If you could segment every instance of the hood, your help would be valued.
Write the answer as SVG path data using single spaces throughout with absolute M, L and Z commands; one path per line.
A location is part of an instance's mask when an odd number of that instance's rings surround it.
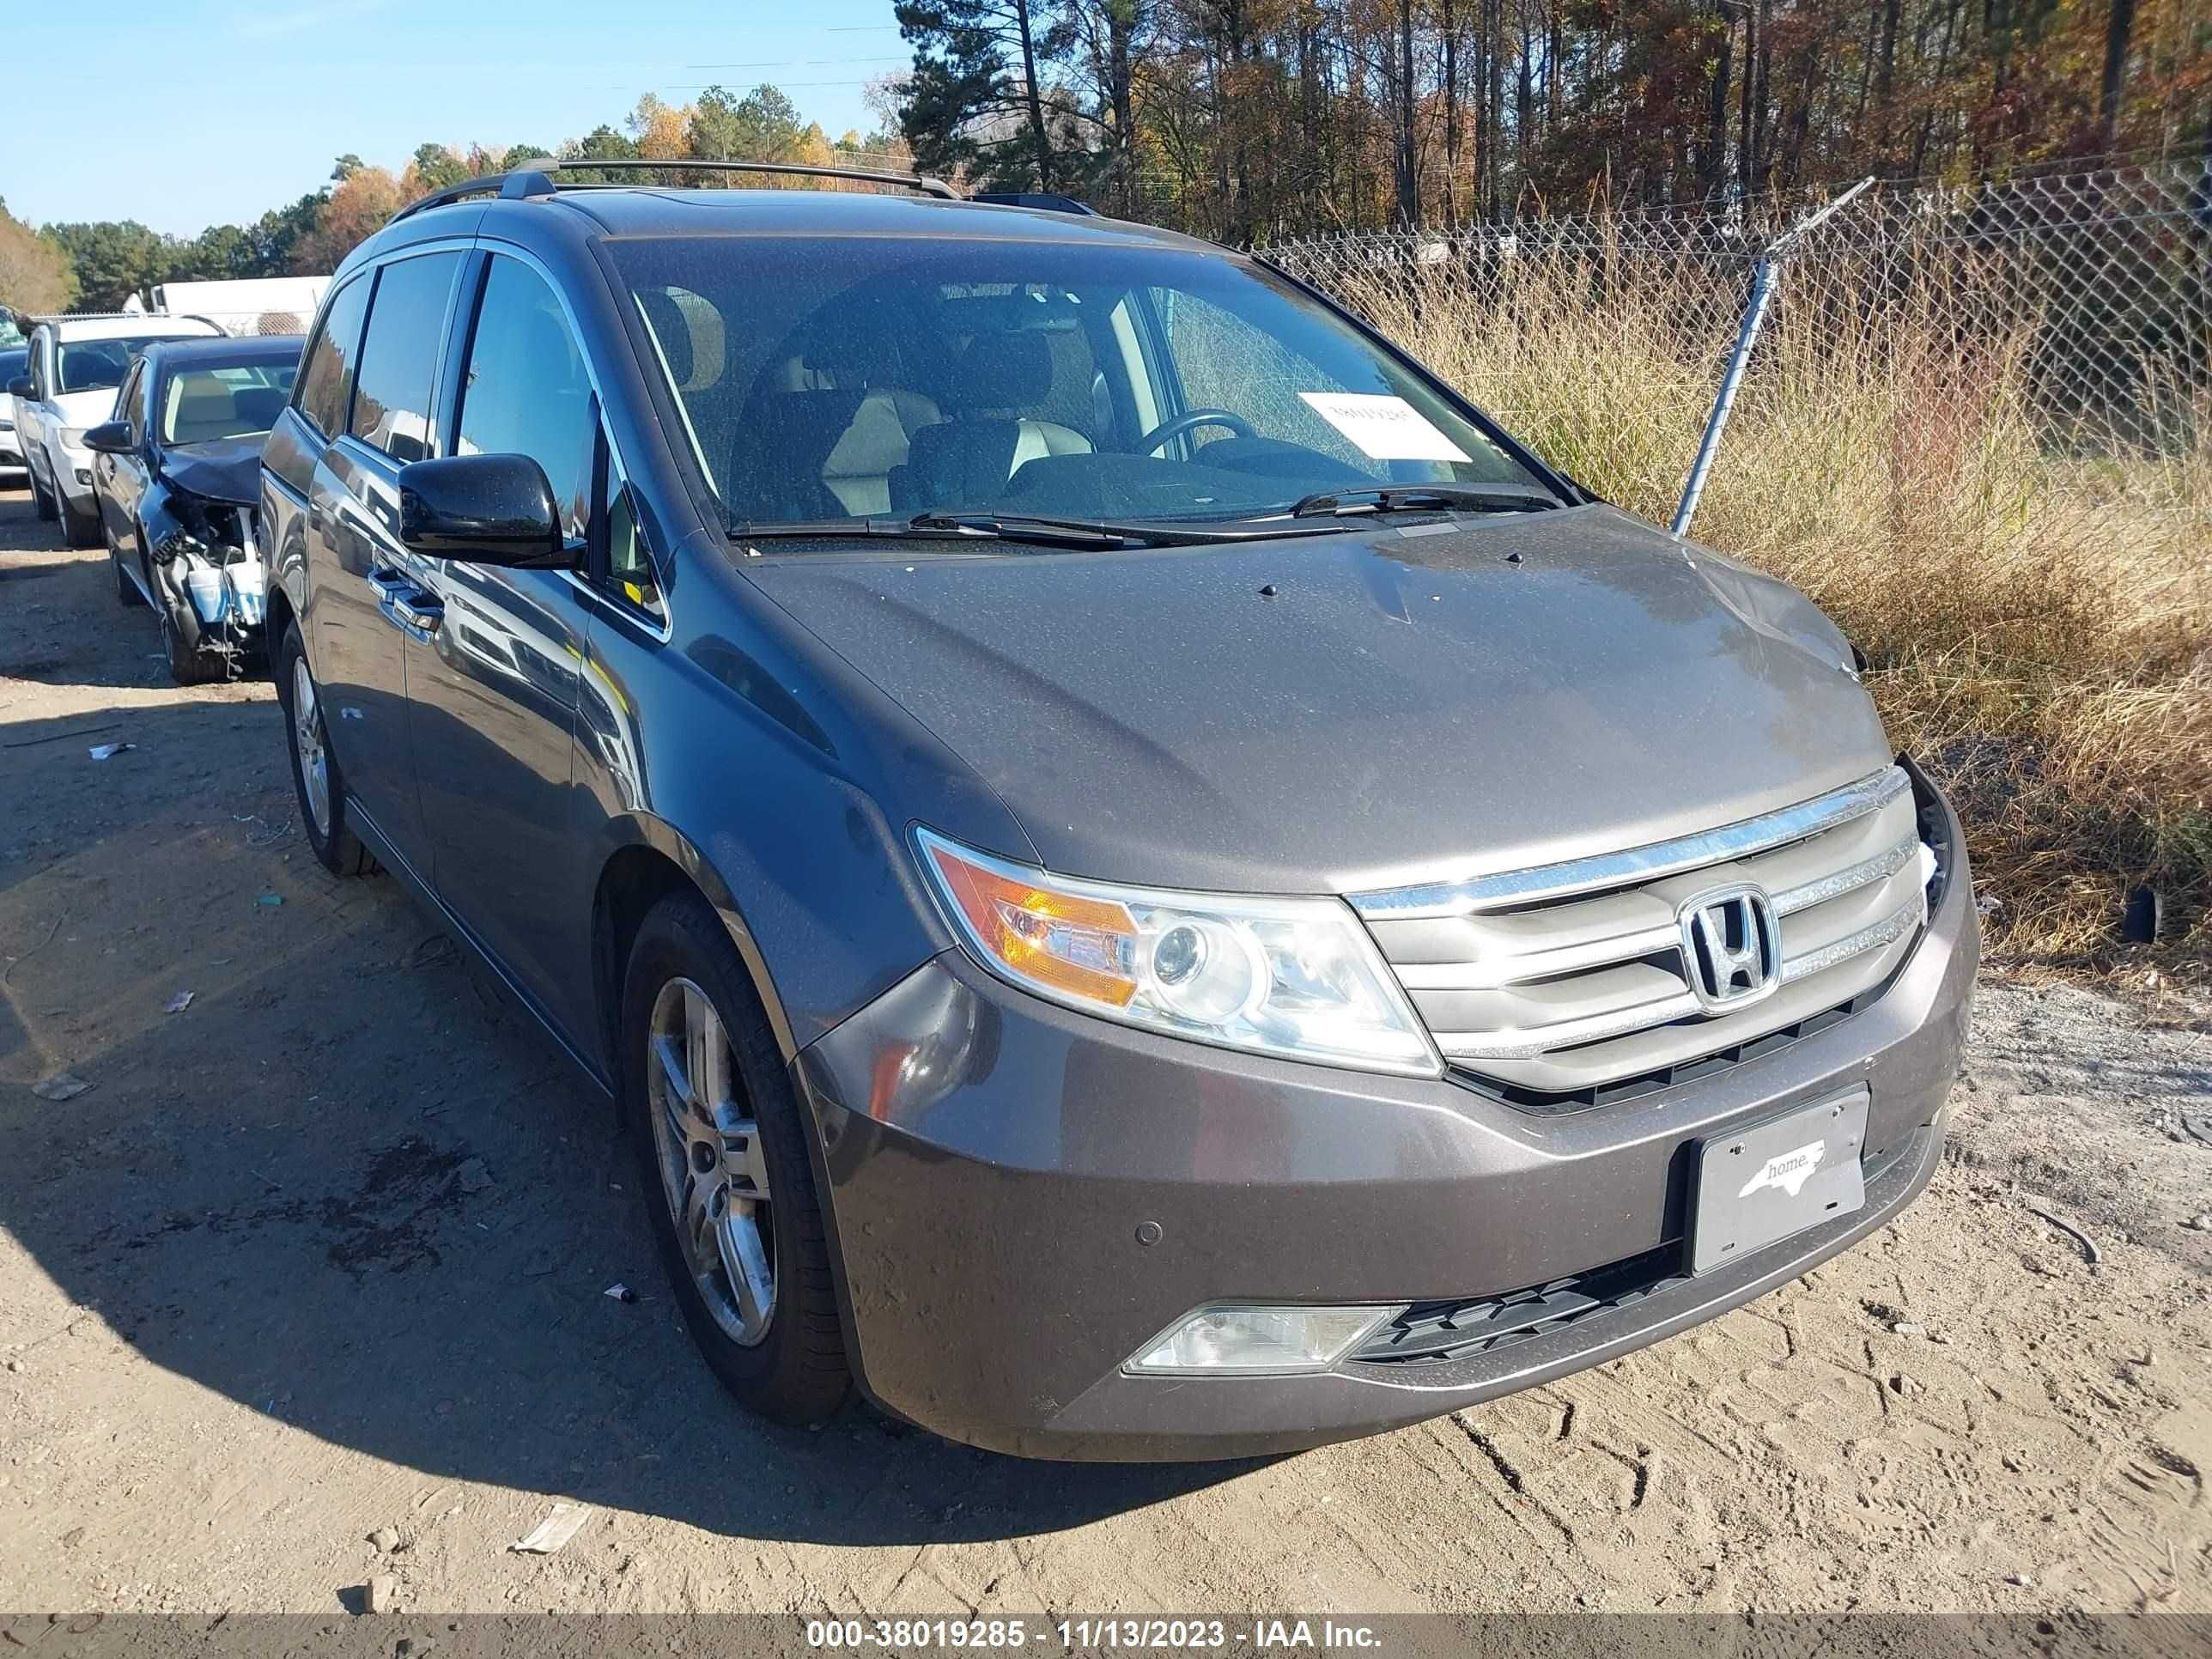
M 1700 831 L 1799 801 L 1878 770 L 1892 756 L 1838 632 L 1796 591 L 1602 506 L 1460 524 L 1385 527 L 1314 539 L 1098 554 L 824 556 L 748 563 L 746 575 L 933 732 L 1000 795 L 1034 845 L 994 849 L 1067 874 L 1217 890 L 1344 892 L 1527 866 Z
M 260 460 L 265 434 L 219 440 L 169 448 L 163 453 L 162 472 L 171 486 L 207 499 L 251 506 L 258 500 Z
M 113 416 L 118 393 L 116 388 L 110 388 L 55 394 L 50 400 L 61 426 L 82 430 L 105 422 Z

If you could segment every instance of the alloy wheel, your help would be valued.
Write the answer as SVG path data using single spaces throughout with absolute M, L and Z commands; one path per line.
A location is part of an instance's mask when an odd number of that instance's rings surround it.
M 776 1282 L 769 1176 L 757 1124 L 739 1095 L 727 1030 L 706 992 L 690 980 L 675 977 L 663 986 L 654 1001 L 647 1036 L 647 1099 L 665 1199 L 690 1273 L 716 1324 L 736 1343 L 752 1347 L 767 1335 L 775 1311 Z
M 295 754 L 308 809 L 316 834 L 327 836 L 331 824 L 331 797 L 325 730 L 316 687 L 304 657 L 295 657 L 292 689 L 292 726 Z

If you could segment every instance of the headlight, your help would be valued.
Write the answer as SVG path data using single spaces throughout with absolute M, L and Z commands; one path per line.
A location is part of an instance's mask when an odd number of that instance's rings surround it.
M 1358 1068 L 1420 1076 L 1439 1075 L 1442 1062 L 1396 980 L 1348 906 L 1335 899 L 1157 892 L 1059 876 L 970 850 L 924 829 L 916 829 L 923 866 L 948 918 L 981 963 L 1019 987 L 1085 1012 L 1222 1046 Z
M 58 434 L 61 447 L 67 450 L 82 451 L 85 447 L 83 440 L 88 428 L 62 428 Z

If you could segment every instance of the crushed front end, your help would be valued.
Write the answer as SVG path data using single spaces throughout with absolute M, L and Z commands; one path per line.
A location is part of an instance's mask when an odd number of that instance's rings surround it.
M 175 487 L 155 484 L 142 503 L 141 518 L 146 532 L 154 596 L 167 617 L 178 650 L 196 660 L 208 678 L 235 678 L 260 657 L 264 650 L 265 565 L 254 533 L 254 510 L 250 505 L 202 496 Z

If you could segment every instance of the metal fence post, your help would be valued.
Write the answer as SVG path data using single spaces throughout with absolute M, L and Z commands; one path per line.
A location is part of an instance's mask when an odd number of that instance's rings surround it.
M 1704 431 L 1698 453 L 1669 529 L 1677 538 L 1686 535 L 1706 483 L 1741 380 L 1762 326 L 1780 262 L 1800 240 L 1875 182 L 1870 176 L 1856 184 L 1822 208 L 1813 212 L 1763 249 L 1754 268 L 1753 289 L 1739 335 Z

